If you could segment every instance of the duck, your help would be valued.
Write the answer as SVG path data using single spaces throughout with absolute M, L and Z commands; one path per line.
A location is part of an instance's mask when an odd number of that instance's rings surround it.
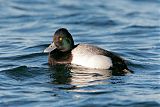
M 74 41 L 72 36 L 70 32 L 65 28 L 58 28 L 60 29 L 56 30 L 54 34 L 52 43 L 45 49 L 44 48 L 44 53 L 49 53 L 48 58 L 48 64 L 51 66 L 63 64 L 77 65 L 85 68 L 94 69 L 100 69 L 113 70 L 117 72 L 129 72 L 132 70 L 129 70 L 124 59 L 112 52 L 96 46 L 89 44 L 74 44 Z

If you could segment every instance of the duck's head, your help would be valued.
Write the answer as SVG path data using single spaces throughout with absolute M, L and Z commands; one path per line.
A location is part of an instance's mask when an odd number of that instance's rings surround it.
M 48 45 L 50 46 L 48 47 L 43 51 L 46 53 L 50 52 L 56 49 L 58 49 L 60 51 L 65 52 L 71 50 L 74 46 L 74 42 L 72 36 L 68 31 L 68 30 L 64 28 L 59 28 L 61 29 L 58 29 L 55 33 L 53 37 L 53 41 L 52 44 Z

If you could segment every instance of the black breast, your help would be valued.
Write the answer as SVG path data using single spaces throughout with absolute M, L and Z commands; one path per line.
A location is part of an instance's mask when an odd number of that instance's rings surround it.
M 62 64 L 70 64 L 72 59 L 72 56 L 71 51 L 63 52 L 62 52 L 57 49 L 53 50 L 53 51 L 49 53 L 48 63 L 51 65 Z

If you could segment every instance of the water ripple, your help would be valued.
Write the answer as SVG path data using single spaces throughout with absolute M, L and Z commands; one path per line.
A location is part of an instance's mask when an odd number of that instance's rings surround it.
M 0 2 L 0 9 L 1 13 L 0 18 L 0 96 L 0 107 L 13 106 L 31 106 L 50 107 L 51 104 L 58 107 L 67 106 L 72 106 L 76 107 L 83 106 L 107 106 L 105 105 L 114 106 L 144 106 L 159 107 L 159 96 L 160 54 L 160 37 L 159 14 L 158 10 L 160 6 L 160 0 L 124 0 L 122 1 L 118 0 L 113 2 L 113 0 L 91 0 L 93 1 L 85 0 L 38 0 L 14 0 L 10 1 L 4 0 Z M 67 66 L 60 66 L 52 67 L 48 66 L 47 59 L 48 55 L 43 53 L 43 51 L 49 44 L 52 40 L 53 33 L 60 27 L 66 27 L 71 33 L 76 43 L 88 43 L 99 46 L 110 51 L 112 51 L 121 56 L 126 60 L 129 68 L 135 71 L 134 74 L 120 75 L 114 75 L 111 71 L 80 69 L 74 69 Z

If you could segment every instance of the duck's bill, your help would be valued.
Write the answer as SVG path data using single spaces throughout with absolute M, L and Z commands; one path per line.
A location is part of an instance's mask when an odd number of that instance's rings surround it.
M 56 47 L 54 43 L 53 42 L 50 46 L 49 44 L 49 48 L 48 46 L 44 51 L 44 53 L 48 53 L 54 50 L 55 48 L 56 50 Z

